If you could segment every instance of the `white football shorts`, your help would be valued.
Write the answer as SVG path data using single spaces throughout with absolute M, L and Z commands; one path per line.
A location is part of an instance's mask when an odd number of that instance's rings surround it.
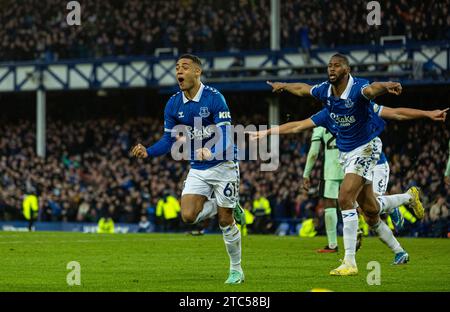
M 339 159 L 342 166 L 345 174 L 351 173 L 356 174 L 366 179 L 366 183 L 372 183 L 373 179 L 374 169 L 377 163 L 380 158 L 382 150 L 382 144 L 381 140 L 377 136 L 369 142 L 351 151 L 347 152 L 340 152 Z
M 390 169 L 388 163 L 389 162 L 384 162 L 384 163 L 376 165 L 373 171 L 373 190 L 375 194 L 376 195 L 382 195 L 386 193 L 389 180 Z
M 208 169 L 202 170 L 194 169 L 190 169 L 187 177 L 184 183 L 184 187 L 182 192 L 182 196 L 186 194 L 194 194 L 206 196 L 208 198 L 215 197 L 219 207 L 228 208 L 234 208 L 238 201 L 239 195 L 239 185 L 240 181 L 239 166 L 238 162 L 226 161 Z

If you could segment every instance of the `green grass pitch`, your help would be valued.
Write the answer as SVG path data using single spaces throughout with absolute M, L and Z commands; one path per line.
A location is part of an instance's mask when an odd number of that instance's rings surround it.
M 117 234 L 109 235 L 57 232 L 36 232 L 32 233 L 0 232 L 0 291 L 180 291 L 184 292 L 219 291 L 228 292 L 232 291 L 255 292 L 261 291 L 302 292 L 317 288 L 325 288 L 334 291 L 450 291 L 450 239 L 423 239 L 399 238 L 400 242 L 409 253 L 411 260 L 407 265 L 392 266 L 393 255 L 377 238 L 365 238 L 361 249 L 357 255 L 359 276 L 343 277 L 328 276 L 329 271 L 339 265 L 339 261 L 343 256 L 343 250 L 336 254 L 318 254 L 314 250 L 325 245 L 326 237 L 309 238 L 250 235 L 243 238 L 243 266 L 247 280 L 241 285 L 223 285 L 228 273 L 229 261 L 221 235 L 209 235 L 194 237 L 181 234 Z M 79 261 L 81 268 L 81 286 L 67 286 L 66 277 L 70 271 L 66 267 L 69 261 Z M 379 261 L 381 268 L 381 285 L 368 286 L 367 281 L 367 264 L 371 261 Z

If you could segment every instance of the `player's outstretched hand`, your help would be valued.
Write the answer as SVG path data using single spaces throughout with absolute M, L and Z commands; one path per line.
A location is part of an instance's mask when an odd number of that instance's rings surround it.
M 276 93 L 280 93 L 284 91 L 285 91 L 286 83 L 279 82 L 275 82 L 267 81 L 265 82 L 272 87 L 272 92 Z
M 132 156 L 139 158 L 144 158 L 148 157 L 148 154 L 146 149 L 143 145 L 139 143 L 132 148 L 131 152 Z
M 311 183 L 309 178 L 303 178 L 303 184 L 302 186 L 304 190 L 308 192 L 310 188 L 311 184 Z
M 434 121 L 444 121 L 446 120 L 447 112 L 450 109 L 448 108 L 447 108 L 443 110 L 437 110 L 429 111 L 429 118 L 433 120 Z
M 251 141 L 253 141 L 264 138 L 265 137 L 268 135 L 268 131 L 266 130 L 263 130 L 259 131 L 249 131 L 244 133 L 251 135 L 249 137 Z
M 212 154 L 210 150 L 207 148 L 201 148 L 197 150 L 196 151 L 196 158 L 201 161 L 206 160 L 210 160 L 212 158 Z
M 388 93 L 390 93 L 396 95 L 400 95 L 402 91 L 402 87 L 400 83 L 396 82 L 388 82 L 386 86 Z

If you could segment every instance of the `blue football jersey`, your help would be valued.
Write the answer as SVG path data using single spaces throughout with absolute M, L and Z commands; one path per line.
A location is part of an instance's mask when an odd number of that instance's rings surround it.
M 336 136 L 336 145 L 341 152 L 348 152 L 358 147 L 367 143 L 377 136 L 383 131 L 385 124 L 383 120 L 374 112 L 373 105 L 369 99 L 365 97 L 362 91 L 369 83 L 366 79 L 353 78 L 350 74 L 347 87 L 339 98 L 332 95 L 331 84 L 327 81 L 312 87 L 311 91 L 311 95 L 320 100 L 326 106 L 321 111 L 311 117 L 316 126 L 323 126 Z
M 191 147 L 190 164 L 193 169 L 205 170 L 214 166 L 224 161 L 237 160 L 237 146 L 233 143 L 219 151 L 222 155 L 220 159 L 215 159 L 207 161 L 203 161 L 195 160 L 195 150 L 200 147 L 204 147 L 209 142 L 208 148 L 214 140 L 216 135 L 215 128 L 225 126 L 231 126 L 231 115 L 227 104 L 224 97 L 219 91 L 214 88 L 202 84 L 195 97 L 191 100 L 187 99 L 183 92 L 179 91 L 170 98 L 166 105 L 164 113 L 164 132 L 178 132 L 178 126 L 185 129 L 184 133 L 188 135 L 190 139 Z M 214 154 L 215 146 L 211 149 Z

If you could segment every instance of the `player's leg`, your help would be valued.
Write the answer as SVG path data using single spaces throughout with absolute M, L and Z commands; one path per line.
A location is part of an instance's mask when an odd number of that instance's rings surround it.
M 401 223 L 400 214 L 398 208 L 399 206 L 404 205 L 409 206 L 416 216 L 420 219 L 422 218 L 424 213 L 423 206 L 420 199 L 420 189 L 414 186 L 404 193 L 392 195 L 383 195 L 386 193 L 390 169 L 387 162 L 382 164 L 378 164 L 374 169 L 374 181 L 373 188 L 380 206 L 380 214 L 386 213 L 395 219 L 394 224 L 397 223 L 398 227 Z
M 323 198 L 325 210 L 325 225 L 328 243 L 326 247 L 317 251 L 320 253 L 338 252 L 337 237 L 337 224 L 338 220 L 337 213 L 337 200 L 339 193 L 339 186 L 341 181 L 337 180 L 323 180 L 321 184 L 320 191 L 322 199 Z
M 239 199 L 240 174 L 239 165 L 236 161 L 236 163 L 233 163 L 233 169 L 235 176 L 236 185 L 235 188 L 237 200 L 236 201 L 235 206 L 233 209 L 233 216 L 237 224 L 243 227 L 245 227 L 246 222 L 245 217 L 245 212 L 243 208 L 241 207 Z
M 225 283 L 230 284 L 238 284 L 244 282 L 244 274 L 241 265 L 241 233 L 234 219 L 233 214 L 233 208 L 218 207 L 218 216 L 220 229 L 222 230 L 224 243 L 230 260 L 230 267 L 229 276 Z
M 354 275 L 358 273 L 355 256 L 356 251 L 358 224 L 358 216 L 355 204 L 357 198 L 361 190 L 368 181 L 371 182 L 373 177 L 373 170 L 381 155 L 382 144 L 380 138 L 374 138 L 373 140 L 349 152 L 340 153 L 340 161 L 344 170 L 345 176 L 339 192 L 339 205 L 341 210 L 344 227 L 343 232 L 345 255 L 342 265 L 330 272 L 331 275 Z
M 380 214 L 391 214 L 394 210 L 396 208 L 402 205 L 407 205 L 412 201 L 413 197 L 407 191 L 406 193 L 390 195 L 381 195 L 376 197 L 377 201 L 379 202 L 380 208 Z
M 358 273 L 355 256 L 356 250 L 357 233 L 358 225 L 358 215 L 354 205 L 358 194 L 364 184 L 364 178 L 354 173 L 346 173 L 340 188 L 339 197 L 339 208 L 340 206 L 343 222 L 343 235 L 345 254 L 343 264 L 329 273 L 332 275 L 354 275 Z
M 181 214 L 183 222 L 191 224 L 196 224 L 204 220 L 212 217 L 217 214 L 217 205 L 214 199 L 208 200 L 207 196 L 195 194 L 183 194 L 181 200 Z
M 218 206 L 218 216 L 220 229 L 222 230 L 224 243 L 230 260 L 230 269 L 228 278 L 224 283 L 231 284 L 241 284 L 244 280 L 244 274 L 241 265 L 241 233 L 234 218 L 234 211 L 239 198 L 239 168 L 237 163 L 227 162 L 213 168 L 210 182 L 214 187 L 214 193 Z
M 373 170 L 373 180 L 372 182 L 373 192 L 379 202 L 380 210 L 380 216 L 383 222 L 386 217 L 387 213 L 383 210 L 383 206 L 380 201 L 382 195 L 386 192 L 389 180 L 389 174 L 390 170 L 387 162 L 376 165 Z M 399 208 L 395 208 L 389 207 L 392 209 L 391 214 L 395 215 L 394 217 L 397 222 L 397 226 L 401 226 L 401 215 L 397 214 Z M 357 251 L 362 244 L 363 231 L 359 229 L 357 241 Z M 361 209 L 359 207 L 358 212 L 361 212 L 361 219 L 360 223 L 366 224 L 368 223 L 364 221 L 366 217 Z M 398 196 L 393 196 L 391 202 L 395 205 L 395 200 L 399 198 Z M 385 197 L 386 201 L 391 197 Z
M 374 193 L 377 198 L 384 195 L 387 191 L 387 187 L 389 182 L 390 167 L 389 169 L 389 163 L 385 162 L 384 163 L 376 165 L 374 169 L 373 180 L 373 189 Z M 383 208 L 384 205 L 380 204 L 380 214 L 382 219 L 388 224 L 390 218 L 393 223 L 394 227 L 399 231 L 403 227 L 404 219 L 402 215 L 399 210 L 398 206 L 390 209 L 389 208 L 390 212 L 386 211 Z M 382 198 L 378 199 L 381 203 Z M 403 204 L 409 203 L 410 199 L 407 200 L 409 201 Z
M 394 212 L 394 209 L 402 205 L 407 205 L 410 209 L 418 219 L 422 219 L 424 215 L 424 209 L 421 200 L 421 191 L 417 186 L 412 186 L 406 193 L 400 194 L 390 195 L 386 195 L 378 196 L 377 199 L 380 205 L 382 213 L 386 213 L 390 214 Z
M 336 199 L 332 199 L 324 198 L 325 210 L 325 223 L 328 243 L 328 247 L 330 251 L 334 252 L 338 252 L 337 235 L 337 225 L 338 221 L 337 212 L 337 203 Z
M 184 223 L 195 224 L 212 217 L 217 214 L 217 204 L 214 199 L 210 199 L 213 189 L 212 185 L 207 182 L 209 174 L 208 170 L 193 170 L 191 169 L 184 184 L 181 200 L 181 216 Z
M 405 263 L 409 260 L 409 256 L 403 249 L 386 223 L 381 220 L 380 215 L 380 208 L 378 203 L 373 192 L 373 188 L 371 184 L 366 184 L 361 191 L 358 196 L 358 202 L 362 210 L 363 210 L 366 221 L 374 232 L 377 234 L 381 241 L 385 243 L 396 255 L 394 261 L 395 264 Z

